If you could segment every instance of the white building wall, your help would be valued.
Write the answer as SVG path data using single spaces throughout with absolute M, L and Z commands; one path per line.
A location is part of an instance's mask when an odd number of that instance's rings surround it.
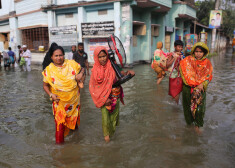
M 0 10 L 0 16 L 8 15 L 11 10 L 12 12 L 14 9 L 14 0 L 1 0 L 2 6 L 2 8 Z M 13 7 L 13 10 L 12 9 Z
M 98 1 L 96 0 L 57 0 L 57 5 L 69 4 L 81 2 L 85 2 Z
M 109 21 L 113 21 L 114 19 L 114 11 L 113 9 L 109 9 L 108 11 L 107 9 L 107 14 L 105 15 L 98 15 L 98 11 L 91 11 L 87 12 L 87 22 L 98 22 Z
M 48 25 L 48 18 L 47 13 L 41 12 L 35 12 L 37 13 L 32 13 L 27 15 L 23 15 L 18 17 L 18 28 L 33 26 L 38 25 L 46 25 L 44 26 Z
M 7 25 L 0 26 L 0 33 L 5 33 L 10 32 L 10 28 L 9 24 Z
M 46 0 L 22 0 L 24 1 L 17 2 L 15 3 L 16 13 L 17 15 L 20 14 L 33 11 L 35 10 L 39 10 L 42 6 L 44 6 L 48 4 L 48 1 Z
M 77 25 L 78 23 L 78 15 L 77 13 L 73 13 L 73 17 L 66 17 L 66 14 L 61 14 L 57 15 L 57 26 L 61 26 L 72 25 Z

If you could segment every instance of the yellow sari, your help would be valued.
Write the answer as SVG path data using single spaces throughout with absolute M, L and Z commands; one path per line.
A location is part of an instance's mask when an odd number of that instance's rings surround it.
M 65 126 L 65 130 L 64 135 L 68 135 L 70 129 L 75 129 L 76 124 L 80 126 L 80 91 L 78 86 L 77 85 L 77 81 L 75 80 L 75 76 L 80 72 L 81 66 L 73 60 L 65 60 L 62 66 L 58 67 L 56 66 L 52 63 L 48 66 L 45 69 L 42 73 L 43 77 L 43 82 L 47 83 L 50 85 L 50 89 L 52 93 L 57 95 L 61 101 L 57 102 L 59 103 L 53 102 L 53 112 L 55 119 L 57 123 L 57 130 L 59 129 L 59 125 L 62 124 Z

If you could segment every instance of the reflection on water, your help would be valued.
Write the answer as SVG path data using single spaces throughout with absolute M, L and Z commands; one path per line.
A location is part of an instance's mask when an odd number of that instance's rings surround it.
M 139 65 L 134 68 L 136 75 L 133 79 L 123 85 L 125 94 L 125 106 L 121 106 L 120 120 L 120 125 L 117 129 L 116 133 L 109 144 L 104 143 L 101 124 L 101 111 L 95 107 L 89 94 L 87 79 L 86 86 L 81 92 L 82 113 L 81 114 L 81 125 L 78 131 L 74 131 L 67 137 L 65 145 L 55 145 L 54 130 L 54 123 L 49 99 L 42 89 L 42 79 L 41 72 L 35 68 L 31 73 L 23 72 L 19 72 L 18 69 L 8 71 L 0 70 L 0 112 L 1 116 L 0 121 L 0 167 L 14 167 L 18 168 L 33 167 L 67 167 L 71 168 L 76 167 L 86 168 L 113 167 L 119 168 L 134 167 L 139 168 L 148 167 L 148 168 L 163 167 L 234 167 L 235 161 L 235 115 L 234 111 L 235 107 L 235 75 L 234 71 L 235 67 L 235 56 L 229 52 L 210 58 L 214 68 L 214 77 L 208 89 L 204 131 L 201 136 L 197 136 L 191 127 L 186 126 L 184 119 L 182 106 L 176 106 L 168 95 L 168 80 L 166 77 L 158 87 L 156 84 L 156 75 L 152 70 L 149 65 Z

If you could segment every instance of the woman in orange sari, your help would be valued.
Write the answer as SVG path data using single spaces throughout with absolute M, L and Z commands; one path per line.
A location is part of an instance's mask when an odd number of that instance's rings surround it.
M 91 71 L 92 73 L 90 78 L 89 89 L 91 96 L 96 107 L 101 109 L 102 115 L 102 125 L 104 138 L 106 142 L 110 142 L 110 137 L 114 134 L 116 127 L 119 123 L 119 106 L 120 100 L 124 105 L 123 99 L 124 95 L 123 94 L 122 87 L 120 86 L 116 87 L 112 87 L 116 80 L 117 80 L 115 71 L 114 70 L 108 57 L 108 52 L 105 47 L 101 46 L 95 48 L 94 55 L 94 60 L 95 62 Z M 125 75 L 129 74 L 134 75 L 134 71 L 129 71 L 125 72 L 123 71 L 121 72 L 124 76 Z
M 165 71 L 166 69 L 166 65 L 167 55 L 163 52 L 162 47 L 163 49 L 163 44 L 162 42 L 158 42 L 157 44 L 157 48 L 154 53 L 154 55 L 151 66 L 157 74 L 157 85 L 158 83 L 159 85 L 162 80 L 166 75 Z
M 70 129 L 74 130 L 80 123 L 80 92 L 77 83 L 81 78 L 85 70 L 81 70 L 80 65 L 73 60 L 68 60 L 64 59 L 64 51 L 62 47 L 57 46 L 52 49 L 50 54 L 51 56 L 52 62 L 46 67 L 42 73 L 43 77 L 43 87 L 46 93 L 49 95 L 53 102 L 52 103 L 54 118 L 55 118 L 56 132 L 55 136 L 56 138 L 56 143 L 59 144 L 64 142 L 64 137 L 68 134 Z
M 196 132 L 200 133 L 199 127 L 202 127 L 204 123 L 203 119 L 204 117 L 206 106 L 206 90 L 209 83 L 212 79 L 212 74 L 213 68 L 210 61 L 205 57 L 209 54 L 209 50 L 206 44 L 202 42 L 197 42 L 193 47 L 191 53 L 193 54 L 180 61 L 180 68 L 181 76 L 183 80 L 184 83 L 183 88 L 183 102 L 184 114 L 186 122 L 189 125 L 193 123 L 194 123 Z

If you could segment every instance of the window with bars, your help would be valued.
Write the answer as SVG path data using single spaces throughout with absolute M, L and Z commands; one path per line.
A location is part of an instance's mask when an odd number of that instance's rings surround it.
M 48 29 L 47 27 L 40 27 L 38 28 L 26 29 L 22 30 L 22 42 L 23 46 L 25 43 L 31 51 L 37 51 L 39 50 L 39 46 L 44 46 L 45 51 L 48 50 L 49 46 L 49 42 Z

